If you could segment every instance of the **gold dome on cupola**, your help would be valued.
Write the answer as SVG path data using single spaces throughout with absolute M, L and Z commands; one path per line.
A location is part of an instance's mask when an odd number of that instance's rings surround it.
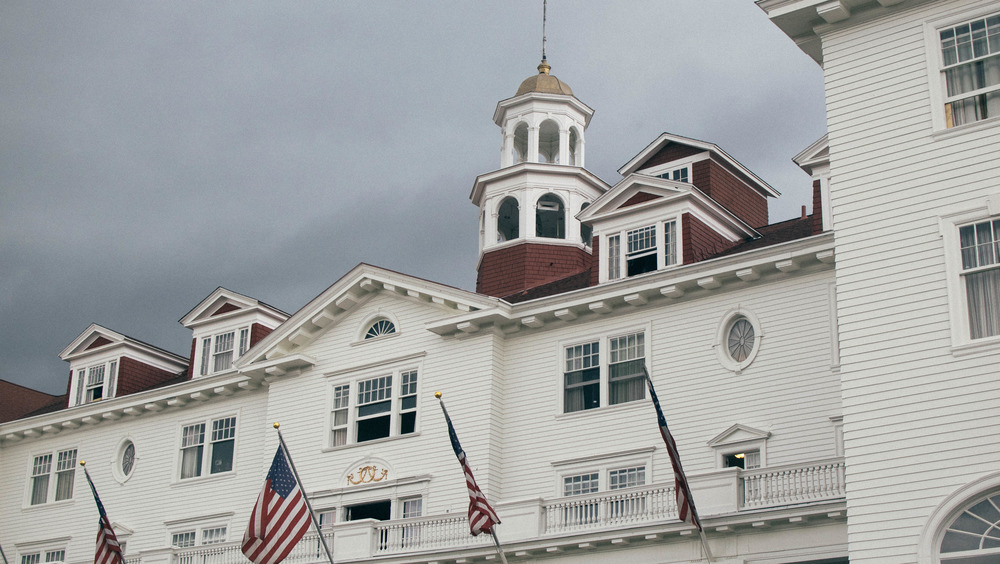
M 523 81 L 516 92 L 515 97 L 531 92 L 568 95 L 572 96 L 573 92 L 569 86 L 550 73 L 551 68 L 544 56 L 537 68 L 538 74 L 531 76 Z

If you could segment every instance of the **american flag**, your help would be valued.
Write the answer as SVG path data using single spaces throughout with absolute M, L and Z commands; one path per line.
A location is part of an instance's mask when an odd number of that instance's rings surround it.
M 311 518 L 304 496 L 288 464 L 282 447 L 279 445 L 263 487 L 252 511 L 248 527 L 243 539 L 241 550 L 254 564 L 276 564 L 284 559 L 308 530 Z
M 99 528 L 96 541 L 95 564 L 123 564 L 123 559 L 122 550 L 99 496 L 88 472 L 84 469 L 85 475 L 92 492 L 100 513 Z
M 451 420 L 442 401 L 441 405 L 448 427 L 449 436 L 455 453 L 463 469 L 470 500 L 468 514 L 471 535 L 475 536 L 485 531 L 489 532 L 495 524 L 499 524 L 500 520 L 482 492 L 477 485 L 465 453 L 460 444 Z
M 675 480 L 675 489 L 679 520 L 690 523 L 701 531 L 702 527 L 698 517 L 687 479 L 682 467 L 677 447 L 668 427 L 648 372 L 644 366 L 643 370 L 652 401 L 656 412 L 660 433 L 665 443 L 674 472 Z

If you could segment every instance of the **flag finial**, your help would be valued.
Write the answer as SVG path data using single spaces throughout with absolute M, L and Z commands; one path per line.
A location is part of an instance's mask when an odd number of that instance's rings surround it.
M 86 461 L 85 460 L 81 460 L 80 463 L 81 466 L 85 466 L 86 465 Z
M 280 426 L 279 422 L 274 422 L 273 424 L 273 428 L 278 429 Z
M 436 391 L 434 394 L 434 397 L 438 399 L 439 399 L 442 397 L 442 393 L 440 391 Z

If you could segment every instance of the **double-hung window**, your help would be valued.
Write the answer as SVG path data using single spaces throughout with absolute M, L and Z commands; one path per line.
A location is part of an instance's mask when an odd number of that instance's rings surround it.
M 67 449 L 59 451 L 37 455 L 33 459 L 30 480 L 30 505 L 38 505 L 56 501 L 72 499 L 75 480 L 77 449 Z M 50 487 L 52 480 L 54 474 L 55 488 Z
M 676 265 L 679 261 L 679 252 L 676 231 L 676 221 L 665 221 L 612 233 L 607 236 L 604 254 L 604 275 L 606 280 L 612 280 L 639 275 Z
M 610 405 L 645 399 L 645 381 L 643 369 L 645 361 L 644 333 L 637 332 L 610 338 L 609 342 L 610 356 L 609 371 L 610 393 Z
M 332 389 L 330 431 L 330 446 L 335 447 L 390 437 L 408 435 L 417 431 L 417 401 L 418 369 L 406 369 L 392 371 L 382 375 L 360 379 L 354 382 L 335 385 Z
M 563 350 L 563 412 L 568 413 L 597 408 L 603 405 L 615 405 L 645 399 L 645 385 L 643 369 L 646 356 L 644 331 L 632 331 L 596 340 L 565 346 Z M 602 358 L 601 350 L 607 351 L 606 358 Z
M 82 368 L 76 370 L 75 381 L 75 405 L 90 403 L 115 396 L 118 367 L 118 359 L 108 361 Z
M 942 59 L 942 74 L 946 89 L 945 110 L 946 127 L 952 127 L 1000 116 L 1000 13 L 939 30 Z
M 225 371 L 231 369 L 234 362 L 248 350 L 250 345 L 250 327 L 244 327 L 239 329 L 208 336 L 201 338 L 199 375 L 207 375 Z
M 236 431 L 236 416 L 214 419 L 207 422 L 201 422 L 183 426 L 181 436 L 181 460 L 180 479 L 197 477 L 206 474 L 217 474 L 231 471 L 233 467 Z M 207 446 L 209 456 L 204 455 Z
M 994 219 L 959 227 L 962 267 L 961 275 L 964 287 L 970 334 L 970 338 L 975 339 L 1000 335 L 1000 219 Z

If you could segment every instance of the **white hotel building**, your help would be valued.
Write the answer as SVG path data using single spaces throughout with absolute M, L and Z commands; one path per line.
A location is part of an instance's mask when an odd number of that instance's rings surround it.
M 193 338 L 189 355 L 174 354 L 94 324 L 60 353 L 70 366 L 66 395 L 56 399 L 0 381 L 0 542 L 12 564 L 91 561 L 97 514 L 77 462 L 86 459 L 130 564 L 234 564 L 246 561 L 237 547 L 278 440 L 269 423 L 278 420 L 337 562 L 449 564 L 499 561 L 488 538 L 468 535 L 465 484 L 433 392 L 441 390 L 479 483 L 504 522 L 497 529 L 511 564 L 594 562 L 678 563 L 704 561 L 698 533 L 677 519 L 672 469 L 638 373 L 648 365 L 679 448 L 715 562 L 754 564 L 877 562 L 1000 563 L 1000 472 L 990 464 L 1000 453 L 1000 233 L 1000 52 L 1000 5 L 978 0 L 759 0 L 768 16 L 825 69 L 829 134 L 794 158 L 814 182 L 813 214 L 769 225 L 766 200 L 778 192 L 715 144 L 665 132 L 619 170 L 623 178 L 612 187 L 585 169 L 585 133 L 594 112 L 543 64 L 493 114 L 504 144 L 499 169 L 477 177 L 470 196 L 481 217 L 477 291 L 473 293 L 362 263 L 292 315 L 220 287 L 180 319 Z M 303 564 L 326 560 L 312 531 L 285 562 Z

